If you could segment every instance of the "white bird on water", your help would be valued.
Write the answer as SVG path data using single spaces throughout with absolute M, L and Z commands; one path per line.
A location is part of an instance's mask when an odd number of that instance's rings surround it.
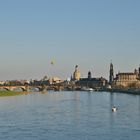
M 112 106 L 112 112 L 116 112 L 118 109 L 117 107 L 116 109 L 115 105 L 113 108 Z

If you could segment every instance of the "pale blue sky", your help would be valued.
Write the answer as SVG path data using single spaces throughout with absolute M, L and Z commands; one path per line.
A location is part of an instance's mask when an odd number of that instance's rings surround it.
M 65 79 L 70 76 L 73 72 L 75 65 L 79 65 L 79 67 L 83 77 L 87 76 L 88 70 L 91 70 L 96 77 L 103 76 L 108 79 L 109 64 L 111 60 L 113 61 L 116 74 L 119 71 L 133 71 L 133 69 L 138 67 L 140 63 L 140 1 L 138 0 L 0 0 L 0 80 L 13 79 L 40 79 L 45 75 L 51 76 L 54 75 Z M 51 59 L 55 61 L 55 65 L 51 67 L 50 63 Z

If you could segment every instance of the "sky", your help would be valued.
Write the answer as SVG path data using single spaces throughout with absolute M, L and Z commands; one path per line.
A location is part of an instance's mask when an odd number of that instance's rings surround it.
M 139 67 L 140 61 L 140 7 L 140 0 L 0 0 L 0 80 L 31 79 L 40 79 L 46 75 L 49 77 L 56 76 L 65 79 L 71 76 L 76 65 L 78 64 L 82 77 L 86 77 L 89 70 L 91 71 L 93 77 L 100 77 L 102 76 L 108 79 L 109 75 L 109 67 L 111 60 L 114 65 L 115 75 L 118 71 L 123 72 L 132 72 L 134 69 Z M 54 61 L 54 65 L 51 65 L 51 61 Z

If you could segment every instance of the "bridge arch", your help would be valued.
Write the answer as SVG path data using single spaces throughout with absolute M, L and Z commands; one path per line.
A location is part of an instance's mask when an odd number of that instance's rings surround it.
M 4 89 L 2 90 L 10 91 L 10 88 L 5 87 L 1 89 Z

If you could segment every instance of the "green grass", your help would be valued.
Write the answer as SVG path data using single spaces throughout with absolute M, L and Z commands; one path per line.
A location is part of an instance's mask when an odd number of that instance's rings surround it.
M 9 96 L 22 95 L 26 94 L 26 92 L 22 92 L 10 91 L 0 91 L 0 97 Z

